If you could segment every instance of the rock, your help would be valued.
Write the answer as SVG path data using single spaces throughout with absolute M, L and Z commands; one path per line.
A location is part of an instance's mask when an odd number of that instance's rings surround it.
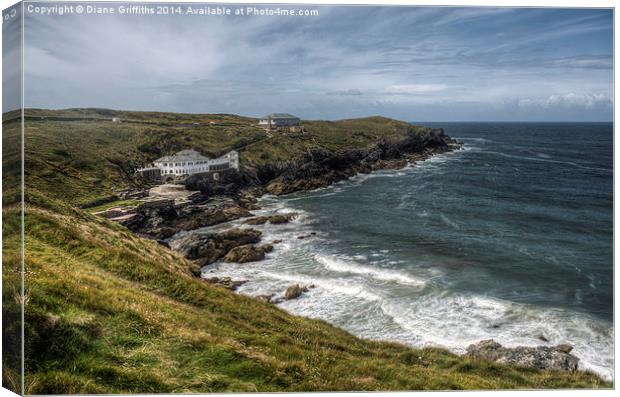
M 294 219 L 297 215 L 295 212 L 290 214 L 279 214 L 268 216 L 262 216 L 254 217 L 249 219 L 244 222 L 245 224 L 256 225 L 260 225 L 268 223 L 273 224 L 282 224 L 290 222 L 290 220 Z
M 260 217 L 255 217 L 248 219 L 242 223 L 245 223 L 243 224 L 256 225 L 260 225 L 264 224 L 268 222 L 268 217 L 264 216 L 258 216 Z
M 521 367 L 533 368 L 545 370 L 568 371 L 577 371 L 579 359 L 571 354 L 572 346 L 566 344 L 562 344 L 554 347 L 541 346 L 535 347 L 527 347 L 521 346 L 513 348 L 505 348 L 493 340 L 485 340 L 471 345 L 467 349 L 467 356 L 474 357 L 495 362 Z
M 543 335 L 541 334 L 537 336 L 538 339 L 544 342 L 549 342 L 549 340 Z
M 286 186 L 284 182 L 273 182 L 269 184 L 268 184 L 266 188 L 266 191 L 271 194 L 276 195 L 281 195 L 285 193 L 287 191 Z
M 393 169 L 395 170 L 404 168 L 408 165 L 408 161 L 404 159 L 394 159 L 392 160 L 380 160 L 373 164 L 371 167 L 373 171 L 382 170 L 388 170 Z
M 226 222 L 253 215 L 248 210 L 235 204 L 227 203 L 226 204 L 214 207 L 201 205 L 184 207 L 179 213 L 178 219 L 174 220 L 171 224 L 177 231 L 182 230 L 191 230 Z
M 556 346 L 555 345 L 555 349 L 560 352 L 568 354 L 573 350 L 573 347 L 571 345 L 567 344 L 561 344 Z
M 281 224 L 288 223 L 298 215 L 295 213 L 291 213 L 289 214 L 282 214 L 272 215 L 269 219 L 269 223 L 272 224 Z
M 204 280 L 211 284 L 217 285 L 234 291 L 240 286 L 248 282 L 245 280 L 233 280 L 229 277 L 212 277 L 210 278 L 205 278 Z
M 156 239 L 165 239 L 171 237 L 179 231 L 188 231 L 229 221 L 252 215 L 248 210 L 236 204 L 228 202 L 216 206 L 210 205 L 196 205 L 189 203 L 177 206 L 172 199 L 163 199 L 143 203 L 135 209 L 135 216 L 119 222 L 132 231 Z
M 229 262 L 245 263 L 259 261 L 264 259 L 266 253 L 273 251 L 273 246 L 268 244 L 259 246 L 252 244 L 247 244 L 245 245 L 237 246 L 229 251 L 224 257 L 224 261 Z
M 309 288 L 305 287 L 302 287 L 298 284 L 294 284 L 290 286 L 289 286 L 285 292 L 284 295 L 284 299 L 286 300 L 290 300 L 299 298 L 302 294 L 303 292 L 307 292 Z
M 220 233 L 205 234 L 199 233 L 188 233 L 180 237 L 170 241 L 171 248 L 180 253 L 188 259 L 194 260 L 198 260 L 201 266 L 210 264 L 225 256 L 231 250 L 239 246 L 257 243 L 260 241 L 261 232 L 253 229 L 248 229 L 232 228 Z
M 280 239 L 276 239 L 272 241 L 272 244 L 278 244 L 282 242 L 282 240 Z
M 334 151 L 322 148 L 309 149 L 305 154 L 289 162 L 276 165 L 267 164 L 258 168 L 256 172 L 260 179 L 266 183 L 266 192 L 275 195 L 281 195 L 303 190 L 311 190 L 328 186 L 335 182 L 349 178 L 359 173 L 368 173 L 374 169 L 401 168 L 407 165 L 407 158 L 411 155 L 422 155 L 427 157 L 434 153 L 442 152 L 453 149 L 448 145 L 448 138 L 442 129 L 423 129 L 411 127 L 402 140 L 398 141 L 379 140 L 374 146 L 368 149 L 347 149 Z

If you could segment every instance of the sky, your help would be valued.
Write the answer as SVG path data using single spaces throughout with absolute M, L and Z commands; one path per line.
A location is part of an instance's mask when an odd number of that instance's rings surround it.
M 290 8 L 318 10 L 318 16 L 109 15 L 80 14 L 46 15 L 25 12 L 25 107 L 51 108 L 98 107 L 126 110 L 148 110 L 195 113 L 230 113 L 258 117 L 272 112 L 291 113 L 305 119 L 335 119 L 379 115 L 410 121 L 611 121 L 613 109 L 613 12 L 605 9 L 398 7 L 295 6 Z M 20 106 L 5 97 L 4 111 Z M 5 56 L 16 48 L 7 43 Z

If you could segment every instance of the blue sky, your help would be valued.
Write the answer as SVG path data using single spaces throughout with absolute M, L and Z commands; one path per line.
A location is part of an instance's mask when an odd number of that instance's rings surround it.
M 202 113 L 232 113 L 253 116 L 274 112 L 289 112 L 308 119 L 336 119 L 379 114 L 404 120 L 441 121 L 607 121 L 612 119 L 613 97 L 612 10 L 598 9 L 362 7 L 309 6 L 320 11 L 317 17 L 67 15 L 59 16 L 25 15 L 26 106 L 49 108 L 86 107 Z

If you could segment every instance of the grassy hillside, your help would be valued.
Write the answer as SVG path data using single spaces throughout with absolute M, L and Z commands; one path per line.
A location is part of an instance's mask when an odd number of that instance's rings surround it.
M 211 155 L 220 155 L 234 148 L 240 152 L 242 166 L 250 167 L 255 165 L 289 160 L 315 147 L 334 149 L 356 147 L 365 149 L 381 138 L 401 140 L 412 127 L 406 123 L 379 117 L 334 122 L 308 121 L 303 123 L 308 133 L 304 135 L 275 134 L 271 137 L 256 126 L 257 120 L 233 115 L 197 115 L 145 112 L 126 112 L 96 109 L 74 109 L 57 111 L 29 109 L 25 112 L 25 137 L 26 183 L 57 198 L 78 205 L 111 195 L 115 189 L 127 187 L 135 168 L 146 164 L 163 155 L 184 149 L 192 148 Z M 4 139 L 17 141 L 19 134 L 19 118 L 17 113 L 4 114 Z M 123 120 L 119 123 L 112 122 L 112 116 Z
M 26 212 L 26 393 L 120 393 L 252 391 L 389 390 L 590 387 L 606 386 L 596 376 L 585 373 L 556 373 L 517 369 L 458 357 L 440 349 L 411 349 L 398 344 L 365 341 L 323 322 L 290 315 L 272 305 L 213 286 L 192 276 L 189 270 L 193 265 L 174 253 L 153 242 L 136 237 L 122 227 L 32 192 Z
M 77 110 L 55 112 L 34 110 L 26 113 L 33 118 L 26 126 L 27 202 L 25 219 L 26 361 L 25 393 L 31 394 L 265 391 L 387 390 L 610 387 L 590 373 L 562 373 L 520 369 L 459 357 L 440 349 L 412 349 L 400 344 L 362 340 L 324 322 L 290 315 L 275 306 L 225 290 L 192 276 L 193 264 L 156 243 L 136 237 L 125 228 L 79 209 L 75 205 L 106 195 L 129 182 L 125 166 L 157 156 L 148 145 L 159 145 L 160 151 L 191 146 L 213 154 L 245 139 L 264 138 L 242 149 L 243 159 L 251 164 L 273 158 L 287 159 L 312 144 L 332 148 L 369 145 L 378 135 L 392 140 L 405 133 L 407 124 L 380 118 L 336 122 L 307 122 L 312 141 L 281 137 L 287 144 L 268 143 L 265 134 L 253 126 L 253 120 L 228 115 L 204 116 Z M 3 286 L 19 285 L 19 206 L 3 204 Z M 20 315 L 18 288 L 3 288 L 4 332 L 10 335 Z M 15 389 L 20 381 L 14 366 L 19 349 L 5 349 L 3 384 Z M 18 142 L 18 123 L 5 121 L 4 145 Z M 2 162 L 10 169 L 18 154 L 8 151 Z M 204 123 L 211 119 L 223 125 L 174 126 L 183 123 Z M 106 120 L 112 115 L 136 121 L 118 123 Z M 2 175 L 12 181 L 16 175 Z

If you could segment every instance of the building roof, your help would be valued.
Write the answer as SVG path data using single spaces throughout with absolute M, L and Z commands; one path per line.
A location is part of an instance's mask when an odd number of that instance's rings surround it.
M 175 162 L 192 161 L 196 161 L 209 160 L 209 158 L 205 156 L 194 150 L 183 150 L 176 153 L 170 156 L 164 156 L 154 161 L 156 162 Z
M 293 115 L 286 113 L 273 113 L 271 114 L 270 114 L 261 118 L 262 119 L 294 119 L 299 120 L 299 118 Z

